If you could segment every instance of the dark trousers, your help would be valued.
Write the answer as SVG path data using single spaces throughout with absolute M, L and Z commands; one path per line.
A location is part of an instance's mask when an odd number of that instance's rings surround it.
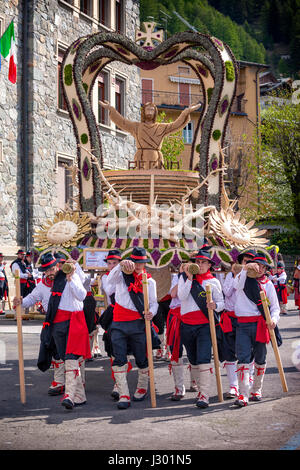
M 148 367 L 147 351 L 145 327 L 145 323 L 143 319 L 139 320 L 117 322 L 113 321 L 111 325 L 111 339 L 114 359 L 112 365 L 121 367 L 127 363 L 127 356 L 129 347 L 135 359 L 137 367 L 141 369 Z
M 158 330 L 158 335 L 162 335 L 164 332 L 164 330 L 166 323 L 169 310 L 170 302 L 171 304 L 171 300 L 172 299 L 161 302 L 158 303 L 158 310 L 156 314 L 153 319 L 153 323 L 157 326 Z
M 236 336 L 236 352 L 238 363 L 243 364 L 248 364 L 252 362 L 253 358 L 255 362 L 259 365 L 264 365 L 266 361 L 267 350 L 266 343 L 260 343 L 255 340 L 256 336 L 257 326 L 256 322 L 252 323 L 237 323 Z
M 55 323 L 54 323 L 52 328 L 52 334 L 55 344 L 59 358 L 63 360 L 64 361 L 69 359 L 70 360 L 75 360 L 79 358 L 80 356 L 72 354 L 66 354 L 66 349 L 68 337 L 69 332 L 70 320 L 69 320 L 61 322 Z
M 190 364 L 194 365 L 203 364 L 207 364 L 211 362 L 212 351 L 212 345 L 210 333 L 210 329 L 209 324 L 190 325 L 181 322 L 181 340 L 186 350 L 188 359 Z
M 236 361 L 236 335 L 237 319 L 235 318 L 231 318 L 232 327 L 232 331 L 227 333 L 223 333 L 222 348 L 222 357 L 223 357 L 225 361 L 233 362 Z

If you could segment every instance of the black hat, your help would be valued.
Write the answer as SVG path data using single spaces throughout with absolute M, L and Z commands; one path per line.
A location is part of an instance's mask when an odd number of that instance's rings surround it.
M 58 262 L 58 260 L 49 252 L 42 255 L 40 262 L 41 263 L 38 269 L 40 272 L 44 272 L 46 271 L 57 264 Z
M 0 253 L 0 257 L 4 257 L 3 253 Z
M 27 251 L 26 254 L 26 256 L 32 256 L 32 251 Z
M 239 264 L 241 264 L 244 256 L 248 256 L 249 257 L 254 258 L 257 254 L 254 250 L 250 249 L 244 252 L 240 253 L 237 258 Z
M 121 252 L 119 250 L 115 249 L 116 250 L 109 250 L 107 257 L 103 260 L 106 262 L 108 261 L 106 260 L 112 260 L 110 259 L 119 260 L 121 261 Z
M 262 264 L 268 268 L 270 268 L 270 266 L 265 255 L 262 253 L 257 253 L 255 257 L 247 262 L 247 264 L 250 263 L 258 263 Z
M 136 263 L 145 263 L 150 262 L 150 260 L 147 256 L 146 251 L 143 247 L 134 247 L 132 252 L 129 258 L 128 259 Z
M 62 253 L 54 253 L 54 257 L 55 257 L 58 263 L 63 263 L 67 260 L 66 256 Z
M 277 268 L 283 268 L 284 270 L 285 266 L 284 263 L 281 261 L 280 260 L 277 264 Z
M 18 256 L 20 254 L 25 255 L 25 251 L 21 249 L 19 249 L 17 253 Z
M 193 259 L 198 260 L 196 259 L 201 259 L 209 261 L 213 266 L 216 263 L 211 259 L 211 255 L 210 253 L 207 249 L 201 248 L 198 252 L 193 258 Z

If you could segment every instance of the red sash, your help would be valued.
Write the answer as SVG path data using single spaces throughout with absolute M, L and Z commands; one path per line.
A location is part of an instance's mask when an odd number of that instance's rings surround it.
M 268 328 L 265 320 L 262 315 L 258 316 L 254 316 L 238 317 L 238 322 L 241 323 L 248 323 L 257 322 L 257 326 L 256 339 L 257 342 L 265 343 L 269 343 L 270 340 L 270 336 Z
M 224 311 L 221 315 L 219 324 L 221 328 L 224 333 L 232 332 L 232 323 L 230 318 L 236 318 L 235 312 L 233 311 Z
M 178 362 L 179 357 L 180 337 L 180 325 L 181 321 L 180 306 L 169 310 L 167 320 L 166 342 L 168 346 L 173 346 L 172 356 L 171 357 L 171 361 Z
M 142 318 L 138 311 L 128 309 L 116 303 L 115 302 L 113 313 L 113 321 L 118 321 L 116 322 L 123 321 L 131 321 L 135 320 L 140 319 Z
M 205 324 L 209 323 L 209 320 L 201 310 L 197 310 L 195 311 L 189 312 L 181 316 L 181 321 L 186 324 L 194 325 Z
M 90 346 L 88 329 L 86 323 L 85 316 L 83 311 L 67 311 L 58 309 L 53 322 L 54 323 L 70 320 L 70 323 L 68 336 L 66 350 L 66 354 L 73 354 L 81 356 L 85 359 L 91 358 Z

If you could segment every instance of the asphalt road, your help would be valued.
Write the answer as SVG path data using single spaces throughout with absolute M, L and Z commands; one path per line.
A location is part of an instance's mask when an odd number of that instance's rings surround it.
M 60 405 L 60 397 L 47 396 L 47 391 L 53 376 L 52 370 L 43 373 L 38 370 L 36 365 L 42 321 L 23 321 L 23 345 L 25 365 L 26 401 L 24 405 L 20 402 L 16 321 L 0 318 L 0 450 L 106 450 L 105 458 L 107 463 L 145 468 L 153 468 L 162 464 L 182 464 L 174 460 L 180 451 L 185 460 L 184 465 L 189 465 L 190 451 L 211 450 L 300 450 L 300 372 L 292 362 L 295 342 L 300 340 L 300 319 L 298 311 L 292 310 L 294 301 L 289 301 L 289 314 L 281 317 L 279 325 L 283 340 L 280 352 L 288 386 L 288 393 L 283 393 L 272 347 L 268 346 L 267 368 L 263 390 L 263 400 L 241 409 L 234 406 L 232 400 L 218 401 L 216 384 L 213 378 L 210 406 L 202 411 L 195 406 L 195 392 L 187 391 L 184 399 L 179 402 L 173 402 L 169 399 L 173 389 L 173 379 L 168 370 L 168 362 L 155 361 L 155 375 L 157 407 L 151 408 L 150 396 L 140 403 L 133 402 L 129 410 L 118 410 L 110 395 L 112 384 L 109 358 L 105 355 L 86 364 L 86 384 L 87 404 L 69 411 Z M 137 451 L 150 450 L 148 462 L 122 461 L 122 450 L 130 451 L 128 455 L 133 457 Z M 132 359 L 133 368 L 128 377 L 131 394 L 135 389 L 137 374 L 135 364 Z M 227 391 L 227 379 L 225 369 L 221 369 L 223 390 Z M 164 450 L 173 451 L 174 457 L 166 456 L 164 463 L 161 456 Z M 186 387 L 189 388 L 189 374 L 186 369 Z

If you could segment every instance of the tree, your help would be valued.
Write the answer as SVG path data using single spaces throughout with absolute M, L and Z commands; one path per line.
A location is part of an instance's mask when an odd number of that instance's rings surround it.
M 182 135 L 182 131 L 178 131 L 164 138 L 161 151 L 163 155 L 164 163 L 171 162 L 179 162 L 179 167 L 181 167 L 182 162 L 179 158 L 181 154 L 184 150 L 184 141 Z M 170 118 L 168 119 L 165 112 L 160 112 L 157 118 L 157 122 L 164 122 L 166 123 L 174 121 Z
M 273 196 L 273 202 L 277 197 L 277 209 L 279 203 L 285 202 L 286 208 L 290 205 L 296 224 L 300 228 L 300 129 L 300 104 L 293 104 L 291 100 L 285 94 L 283 99 L 282 97 L 274 97 L 271 105 L 262 112 L 262 121 L 260 129 L 262 143 L 261 150 L 258 154 L 258 165 L 261 181 L 261 187 L 267 186 L 269 191 Z M 277 216 L 276 212 L 272 215 Z

